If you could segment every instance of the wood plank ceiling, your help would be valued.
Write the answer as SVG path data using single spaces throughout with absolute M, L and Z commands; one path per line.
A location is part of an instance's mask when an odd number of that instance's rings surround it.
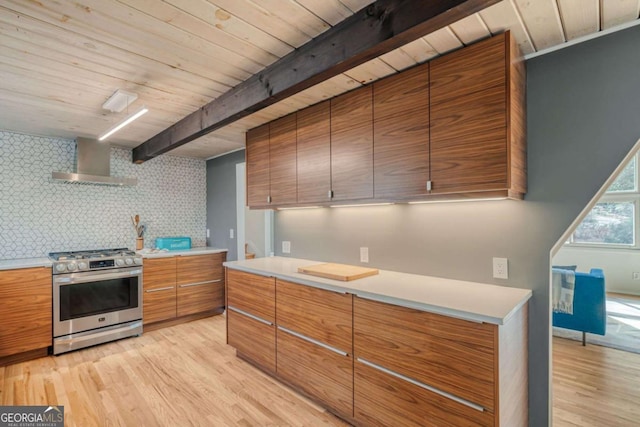
M 109 139 L 113 145 L 133 148 L 370 3 L 370 0 L 3 0 L 0 9 L 0 129 L 41 135 L 71 138 L 78 136 L 95 137 L 126 116 L 126 112 L 113 114 L 102 109 L 103 102 L 118 88 L 137 93 L 139 97 L 131 109 L 146 105 L 150 112 Z M 247 129 L 407 68 L 496 33 L 511 29 L 524 54 L 540 51 L 586 35 L 639 20 L 640 0 L 504 0 L 491 7 L 379 57 L 243 119 L 173 150 L 172 155 L 206 158 L 244 147 L 244 134 Z

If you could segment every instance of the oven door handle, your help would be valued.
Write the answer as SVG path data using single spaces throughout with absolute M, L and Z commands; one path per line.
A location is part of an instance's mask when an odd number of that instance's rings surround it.
M 116 273 L 102 274 L 88 275 L 84 275 L 81 277 L 71 277 L 55 278 L 53 283 L 60 284 L 75 284 L 93 282 L 97 281 L 124 278 L 135 276 L 142 274 L 142 269 L 137 269 L 123 273 L 122 272 Z

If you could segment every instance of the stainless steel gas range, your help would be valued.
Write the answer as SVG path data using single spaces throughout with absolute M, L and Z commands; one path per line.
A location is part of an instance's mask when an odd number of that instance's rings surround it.
M 49 257 L 53 260 L 53 354 L 58 354 L 122 338 L 142 334 L 142 257 L 134 252 L 124 248 L 86 251 L 49 253 Z

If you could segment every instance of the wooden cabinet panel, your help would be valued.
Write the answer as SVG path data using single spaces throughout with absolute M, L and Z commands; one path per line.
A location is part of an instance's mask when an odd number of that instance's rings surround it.
M 222 264 L 226 258 L 226 253 L 216 253 L 211 254 L 184 256 L 177 257 L 177 284 L 180 285 L 198 283 L 223 279 L 223 268 Z
M 173 286 L 175 290 L 176 280 L 176 257 L 167 257 L 169 258 L 144 259 L 143 264 L 143 286 L 144 290 Z
M 0 271 L 0 311 L 2 319 L 0 323 L 0 357 L 21 353 L 33 350 L 42 349 L 52 345 L 52 277 L 50 268 L 29 268 L 25 269 Z
M 522 194 L 527 189 L 523 182 L 525 163 L 523 121 L 524 97 L 513 97 L 512 92 L 523 90 L 523 68 L 516 65 L 515 51 L 510 50 L 512 36 L 507 32 L 470 46 L 432 61 L 430 70 L 431 158 L 432 194 L 463 193 L 504 190 Z M 510 74 L 513 67 L 521 78 L 512 85 Z M 514 119 L 520 118 L 516 123 L 511 124 L 511 109 L 517 110 Z M 512 130 L 516 135 L 513 141 L 518 146 L 512 151 Z M 517 178 L 512 181 L 511 174 Z
M 495 343 L 496 325 L 481 324 L 354 297 L 354 353 L 356 358 L 361 358 L 481 406 L 489 410 L 494 410 L 495 380 Z
M 508 153 L 505 108 L 505 91 L 503 86 L 498 86 L 432 107 L 431 114 L 431 166 L 432 193 L 444 193 L 504 189 L 508 188 Z
M 419 196 L 427 194 L 427 182 L 430 178 L 429 171 L 429 65 L 428 63 L 373 83 L 374 157 L 374 186 L 375 198 L 389 199 L 394 200 Z
M 227 302 L 230 307 L 235 307 L 270 322 L 275 323 L 275 278 L 256 275 L 235 270 L 228 269 L 227 274 L 228 283 L 227 290 Z
M 430 103 L 432 108 L 441 103 L 448 103 L 464 96 L 496 86 L 506 87 L 506 78 L 505 71 L 506 67 L 505 58 L 506 51 L 505 40 L 507 32 L 466 47 L 430 61 Z
M 143 296 L 143 322 L 145 325 L 155 322 L 167 320 L 175 318 L 177 314 L 176 307 L 176 289 L 175 284 L 162 289 L 162 287 L 151 289 L 145 289 Z
M 366 86 L 331 99 L 331 165 L 333 200 L 352 200 L 373 198 L 373 127 L 372 86 Z
M 297 123 L 297 195 L 299 204 L 325 202 L 330 200 L 329 193 L 331 189 L 331 152 L 330 101 L 325 101 L 298 112 Z
M 421 427 L 462 426 L 470 427 L 494 425 L 494 416 L 492 412 L 478 410 L 386 373 L 356 361 L 355 366 L 354 391 L 354 408 L 355 418 L 360 425 L 375 426 L 393 426 L 397 425 Z
M 260 366 L 272 372 L 276 372 L 276 339 L 275 324 L 268 325 L 241 314 L 229 309 L 227 312 L 227 330 L 228 344 L 235 348 L 238 353 L 248 358 Z
M 215 279 L 219 281 L 199 283 L 178 285 L 177 292 L 177 316 L 183 316 L 223 308 L 225 303 L 224 300 L 224 282 L 220 279 Z
M 269 156 L 270 178 L 270 188 L 271 204 L 276 206 L 286 204 L 295 204 L 297 200 L 297 193 L 296 140 L 297 114 L 294 113 L 271 122 L 270 127 L 270 152 Z
M 350 354 L 352 353 L 352 295 L 337 293 L 285 281 L 277 280 L 276 291 L 277 321 L 278 325 L 294 331 Z
M 247 191 L 247 202 L 248 206 L 268 206 L 268 198 L 270 194 L 269 146 L 269 123 L 250 130 L 246 133 L 246 169 Z
M 279 329 L 277 333 L 277 369 L 278 375 L 288 382 L 298 387 L 308 394 L 343 416 L 353 417 L 353 363 L 351 355 L 342 355 L 297 337 Z

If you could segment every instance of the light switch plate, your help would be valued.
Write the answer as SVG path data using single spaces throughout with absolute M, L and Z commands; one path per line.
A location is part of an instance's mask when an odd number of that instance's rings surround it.
M 291 242 L 289 241 L 282 241 L 282 252 L 285 254 L 290 254 L 291 250 Z
M 230 229 L 229 235 L 230 239 L 234 239 L 234 229 Z
M 209 238 L 210 238 L 210 229 L 207 228 L 206 231 L 206 237 Z
M 369 254 L 368 247 L 360 247 L 360 262 L 364 263 L 368 263 L 369 261 Z

